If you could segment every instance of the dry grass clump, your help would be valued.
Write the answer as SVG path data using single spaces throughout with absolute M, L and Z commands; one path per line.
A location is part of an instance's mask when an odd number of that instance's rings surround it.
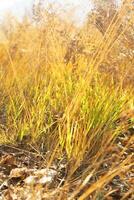
M 52 190 L 48 188 L 44 193 L 53 199 L 52 194 L 57 199 L 77 199 L 81 200 L 88 199 L 117 199 L 113 194 L 118 190 L 110 185 L 113 178 L 117 176 L 128 183 L 126 191 L 120 191 L 120 199 L 128 199 L 132 192 L 131 179 L 126 180 L 126 174 L 132 170 L 133 157 L 128 150 L 133 144 L 133 138 L 132 134 L 127 135 L 127 131 L 132 132 L 134 120 L 134 101 L 133 94 L 134 78 L 133 60 L 134 53 L 133 20 L 132 1 L 126 0 L 118 10 L 114 9 L 109 17 L 101 9 L 90 14 L 89 18 L 82 27 L 77 27 L 52 12 L 46 12 L 37 21 L 33 23 L 26 17 L 21 23 L 13 20 L 10 25 L 11 29 L 6 30 L 7 25 L 3 25 L 5 28 L 6 41 L 0 43 L 0 144 L 14 144 L 31 145 L 39 151 L 44 153 L 48 152 L 47 162 L 48 168 L 57 160 L 65 163 L 65 176 L 58 188 Z M 122 148 L 117 147 L 119 135 L 126 133 L 127 141 L 122 144 Z

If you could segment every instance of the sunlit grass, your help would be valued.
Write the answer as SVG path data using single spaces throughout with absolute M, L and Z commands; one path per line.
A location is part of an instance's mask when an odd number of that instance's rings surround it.
M 70 189 L 68 185 L 76 171 L 83 163 L 90 164 L 83 173 L 81 181 L 78 188 L 70 198 L 73 199 L 85 186 L 88 181 L 96 172 L 103 160 L 109 147 L 112 146 L 119 134 L 126 131 L 133 126 L 133 114 L 128 118 L 132 121 L 129 126 L 125 120 L 121 123 L 116 123 L 127 110 L 133 110 L 134 106 L 133 91 L 133 86 L 130 81 L 126 82 L 126 74 L 132 73 L 133 62 L 130 57 L 120 57 L 121 45 L 127 51 L 122 41 L 125 36 L 125 32 L 130 26 L 129 22 L 122 26 L 122 30 L 119 34 L 119 30 L 124 21 L 124 19 L 128 12 L 128 7 L 124 4 L 118 13 L 116 13 L 109 25 L 105 34 L 103 35 L 94 27 L 90 24 L 85 29 L 85 25 L 79 29 L 74 27 L 69 24 L 64 25 L 65 22 L 61 21 L 61 30 L 59 30 L 60 19 L 51 17 L 51 24 L 48 17 L 48 23 L 37 27 L 29 22 L 16 23 L 16 27 L 8 36 L 7 42 L 0 45 L 0 143 L 5 143 L 16 144 L 25 141 L 26 144 L 31 144 L 39 148 L 43 146 L 45 152 L 50 151 L 49 164 L 56 158 L 62 158 L 65 154 L 69 164 L 69 168 L 67 178 L 63 187 Z M 94 184 L 85 190 L 85 192 L 78 198 L 81 200 L 86 199 L 89 195 L 98 190 L 116 175 L 121 173 L 122 169 L 127 171 L 131 165 L 131 158 L 127 158 L 121 165 L 111 167 L 111 171 L 102 177 Z M 65 61 L 65 56 L 69 46 L 74 31 L 80 35 L 79 43 L 84 47 L 84 54 L 74 51 L 75 61 L 70 60 L 67 64 Z M 90 31 L 92 36 L 88 42 L 88 31 Z M 118 67 L 117 72 L 114 67 Z

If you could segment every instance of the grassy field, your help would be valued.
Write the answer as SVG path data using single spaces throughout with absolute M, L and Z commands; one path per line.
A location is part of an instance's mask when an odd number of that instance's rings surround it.
M 68 21 L 63 19 L 54 13 L 45 12 L 41 20 L 37 18 L 33 24 L 26 16 L 22 22 L 19 22 L 14 19 L 8 19 L 8 24 L 4 24 L 1 29 L 5 31 L 6 39 L 0 43 L 0 148 L 7 147 L 36 152 L 38 156 L 43 157 L 44 166 L 51 169 L 55 165 L 57 171 L 60 170 L 60 181 L 56 180 L 52 185 L 33 189 L 29 190 L 33 195 L 28 199 L 41 199 L 70 200 L 77 199 L 81 200 L 124 199 L 133 199 L 133 163 L 134 159 L 133 154 L 134 134 L 134 71 L 134 19 L 131 1 L 126 1 L 119 10 L 113 13 L 112 17 L 106 19 L 103 12 L 91 14 L 86 22 L 81 27 L 77 27 Z M 34 191 L 41 191 L 42 198 L 36 197 Z M 38 168 L 43 168 L 41 164 Z

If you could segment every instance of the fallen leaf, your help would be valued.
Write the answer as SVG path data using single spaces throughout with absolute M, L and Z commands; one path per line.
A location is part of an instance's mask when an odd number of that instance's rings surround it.
M 8 165 L 16 165 L 16 160 L 14 156 L 9 154 L 7 155 L 2 156 L 1 161 L 0 159 L 0 164 L 1 166 Z
M 23 181 L 24 177 L 25 179 L 26 177 L 29 173 L 28 169 L 24 167 L 25 168 L 16 168 L 11 170 L 9 177 L 12 178 L 21 178 Z

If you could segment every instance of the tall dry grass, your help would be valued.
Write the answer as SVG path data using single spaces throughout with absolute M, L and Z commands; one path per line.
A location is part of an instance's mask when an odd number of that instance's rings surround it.
M 67 172 L 67 176 L 64 184 L 59 190 L 59 199 L 73 199 L 78 195 L 80 200 L 87 199 L 99 199 L 98 194 L 107 182 L 108 182 L 114 177 L 128 170 L 132 165 L 132 157 L 128 156 L 124 161 L 119 162 L 125 150 L 120 151 L 116 162 L 111 164 L 110 170 L 91 185 L 88 183 L 95 174 L 102 164 L 110 148 L 114 148 L 114 142 L 121 133 L 126 131 L 133 126 L 133 111 L 134 107 L 133 88 L 133 76 L 134 72 L 133 67 L 134 62 L 133 57 L 133 23 L 132 6 L 131 1 L 125 1 L 122 5 L 106 23 L 106 29 L 103 33 L 96 25 L 96 21 L 102 13 L 96 14 L 92 14 L 82 27 L 77 27 L 67 21 L 62 19 L 54 13 L 45 12 L 41 21 L 36 24 L 25 18 L 21 23 L 14 20 L 3 26 L 6 36 L 6 41 L 0 43 L 0 144 L 7 143 L 15 144 L 19 143 L 28 144 L 32 144 L 36 148 L 45 152 L 50 152 L 48 159 L 48 165 L 49 167 L 56 158 L 61 159 L 66 157 L 68 163 Z M 122 117 L 122 113 L 126 113 L 129 109 L 131 114 L 125 117 L 122 122 L 117 123 Z M 133 138 L 127 142 L 132 144 Z M 127 123 L 128 118 L 132 123 Z M 80 169 L 83 169 L 82 174 Z M 73 187 L 73 192 L 70 191 Z M 7 25 L 9 30 L 7 32 Z

